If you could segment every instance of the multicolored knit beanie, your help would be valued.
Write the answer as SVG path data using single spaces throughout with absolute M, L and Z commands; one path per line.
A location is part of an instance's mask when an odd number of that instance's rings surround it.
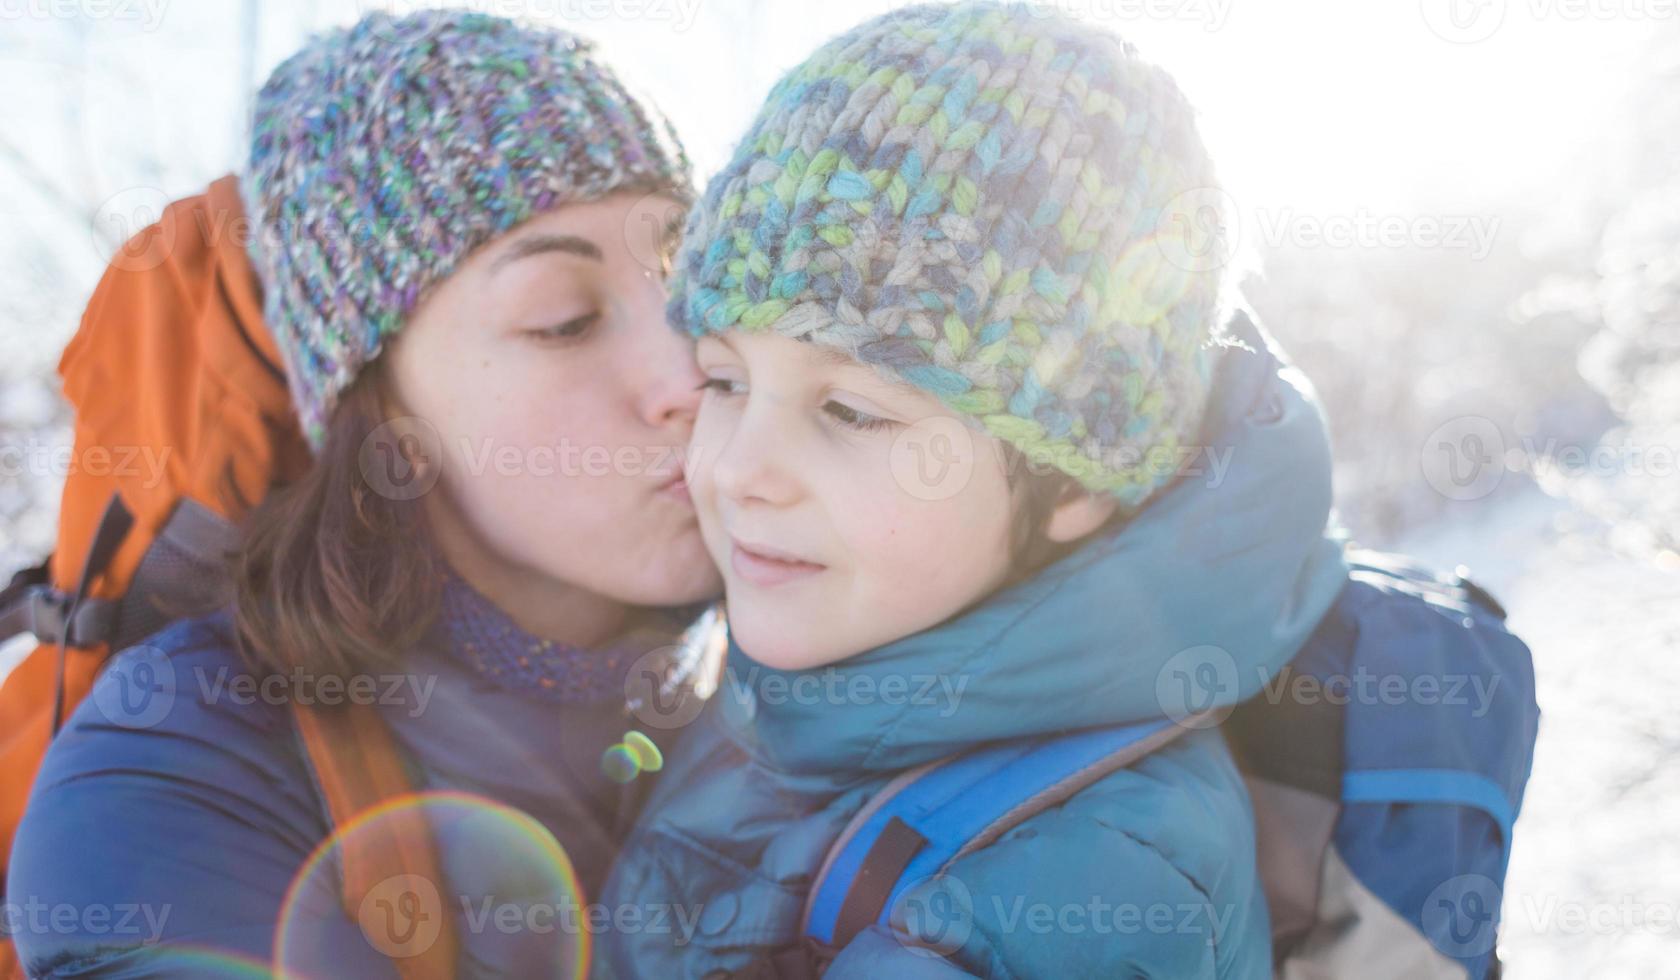
M 667 193 L 686 204 L 693 198 L 688 160 L 668 123 L 648 104 L 631 95 L 588 42 L 564 31 L 519 25 L 502 18 L 462 11 L 432 10 L 397 18 L 373 13 L 354 26 L 317 37 L 275 71 L 256 98 L 250 162 L 241 187 L 255 230 L 251 252 L 265 291 L 265 316 L 286 357 L 292 393 L 305 433 L 318 450 L 336 398 L 402 325 L 432 285 L 442 280 L 476 248 L 542 211 L 624 189 Z
M 1193 440 L 1206 402 L 1212 359 L 1209 342 L 1221 314 L 1224 275 L 1204 257 L 1221 249 L 1219 224 L 1206 222 L 1215 180 L 1190 107 L 1171 78 L 1111 34 L 1038 7 L 971 2 L 908 8 L 879 17 L 829 42 L 779 82 L 734 154 L 692 214 L 671 284 L 671 322 L 693 336 L 729 330 L 766 331 L 836 347 L 926 390 L 1021 451 L 1135 507 L 1174 476 L 1180 442 Z M 1189 249 L 1175 234 L 1203 234 Z

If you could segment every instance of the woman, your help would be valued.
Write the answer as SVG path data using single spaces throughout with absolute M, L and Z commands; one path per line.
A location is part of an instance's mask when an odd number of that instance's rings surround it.
M 677 217 L 692 197 L 687 162 L 667 124 L 576 37 L 464 12 L 429 12 L 398 19 L 377 15 L 315 40 L 277 69 L 257 99 L 250 164 L 243 183 L 269 326 L 283 351 L 296 410 L 316 457 L 307 473 L 254 513 L 233 576 L 230 610 L 179 624 L 115 660 L 98 685 L 130 681 L 136 657 L 162 658 L 177 681 L 171 710 L 144 727 L 109 723 L 98 686 L 53 743 L 16 841 L 7 898 L 42 908 L 109 912 L 21 920 L 13 937 L 31 976 L 220 975 L 273 958 L 308 975 L 395 976 L 393 963 L 335 903 L 331 828 L 287 712 L 287 703 L 366 677 L 420 789 L 449 792 L 453 810 L 437 829 L 452 913 L 551 895 L 556 909 L 598 883 L 642 794 L 601 762 L 626 734 L 626 674 L 672 644 L 719 581 L 705 554 L 679 465 L 699 396 L 690 344 L 664 327 L 662 251 L 646 239 L 649 217 Z M 577 929 L 504 928 L 483 917 L 461 937 L 467 969 L 522 973 L 579 950 Z

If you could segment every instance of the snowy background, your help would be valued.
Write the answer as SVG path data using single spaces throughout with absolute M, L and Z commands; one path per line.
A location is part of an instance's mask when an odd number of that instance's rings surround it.
M 1361 543 L 1407 550 L 1446 568 L 1463 562 L 1504 602 L 1535 655 L 1545 719 L 1505 895 L 1502 952 L 1514 977 L 1638 976 L 1672 972 L 1680 961 L 1680 776 L 1680 714 L 1680 458 L 1680 8 L 1657 0 L 1400 0 L 1366 5 L 1324 0 L 1060 0 L 1054 5 L 1120 31 L 1176 74 L 1199 109 L 1226 186 L 1250 300 L 1318 386 L 1333 422 L 1340 512 Z M 68 422 L 52 369 L 113 249 L 174 199 L 239 166 L 249 96 L 266 73 L 313 31 L 379 9 L 402 13 L 428 4 L 408 1 L 0 0 L 0 355 L 0 573 L 37 559 L 50 548 Z M 781 0 L 479 0 L 454 5 L 563 24 L 595 38 L 674 118 L 702 175 L 717 169 L 773 79 L 823 39 L 888 5 Z

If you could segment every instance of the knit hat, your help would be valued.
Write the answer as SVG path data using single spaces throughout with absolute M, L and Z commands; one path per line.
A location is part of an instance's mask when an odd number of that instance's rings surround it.
M 726 168 L 712 181 L 690 220 L 671 283 L 672 324 L 694 336 L 727 330 L 768 331 L 833 347 L 926 390 L 1026 454 L 1134 507 L 1174 476 L 1180 442 L 1194 439 L 1209 388 L 1212 331 L 1220 316 L 1223 274 L 1205 255 L 1221 250 L 1219 223 L 1206 221 L 1215 181 L 1190 108 L 1172 79 L 1110 33 L 1039 7 L 969 2 L 907 8 L 876 18 L 827 43 L 777 84 Z M 1184 248 L 1179 223 L 1197 221 L 1205 240 Z
M 688 161 L 667 121 L 627 91 L 589 42 L 561 30 L 518 25 L 506 19 L 464 11 L 432 10 L 397 18 L 375 12 L 351 27 L 318 36 L 275 71 L 256 98 L 250 162 L 241 187 L 255 230 L 251 253 L 265 292 L 265 318 L 280 342 L 300 420 L 312 445 L 319 450 L 336 399 L 427 294 L 476 248 L 535 215 L 565 203 L 592 200 L 617 190 L 663 191 L 686 205 L 693 199 Z

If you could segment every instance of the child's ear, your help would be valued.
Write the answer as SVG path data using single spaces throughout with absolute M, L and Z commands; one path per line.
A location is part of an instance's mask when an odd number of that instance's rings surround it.
M 1118 498 L 1106 493 L 1094 493 L 1071 481 L 1061 495 L 1045 526 L 1044 536 L 1055 543 L 1070 543 L 1081 539 L 1102 527 L 1115 512 L 1119 503 Z

